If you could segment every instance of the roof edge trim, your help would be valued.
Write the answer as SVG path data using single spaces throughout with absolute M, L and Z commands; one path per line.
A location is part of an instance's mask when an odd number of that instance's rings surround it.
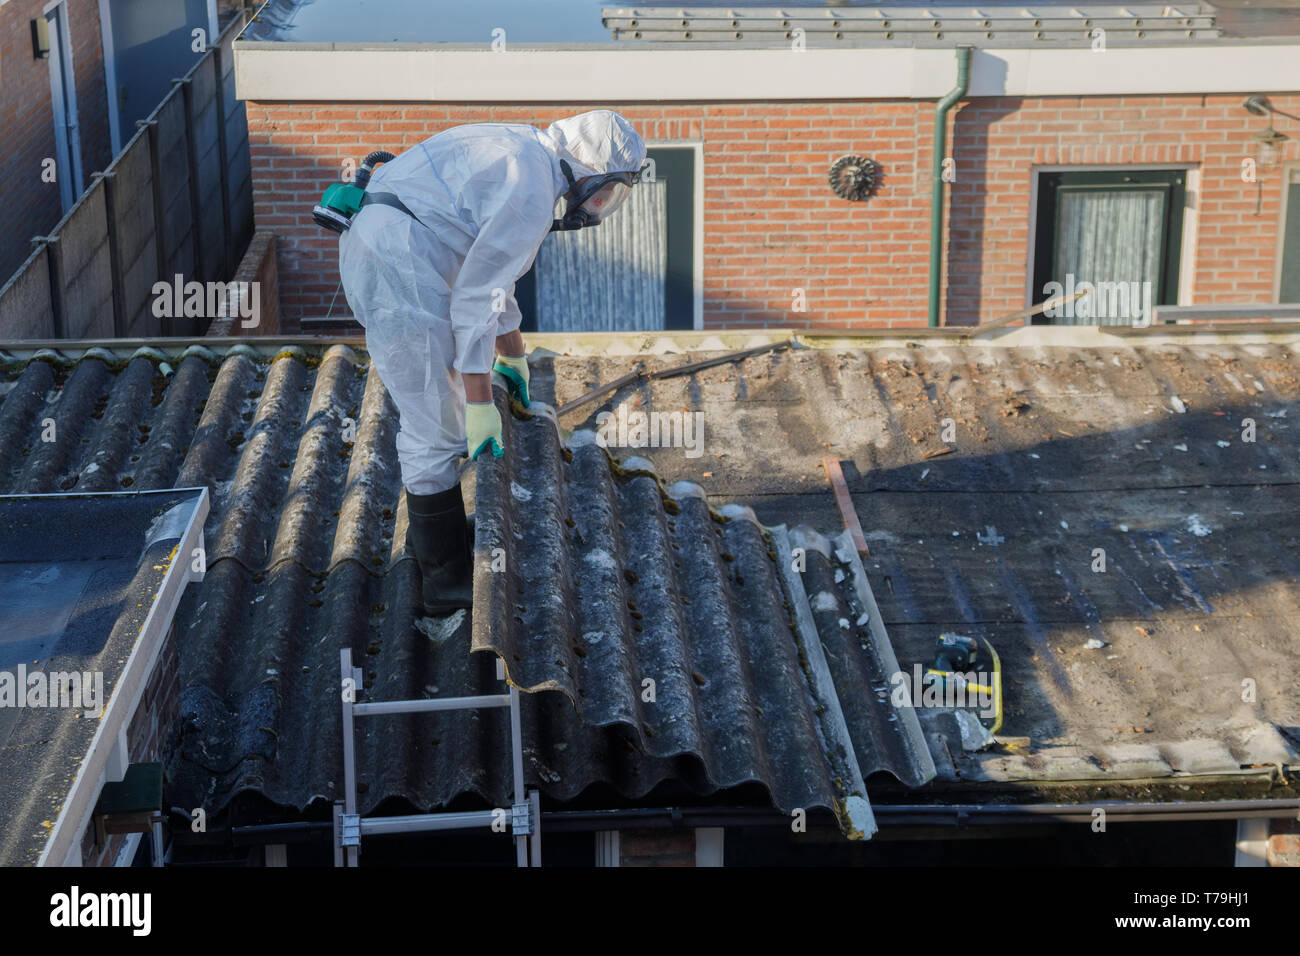
M 739 49 L 692 49 L 492 50 L 486 46 L 466 49 L 347 46 L 342 44 L 282 45 L 242 41 L 234 44 L 237 97 L 247 101 L 345 102 L 366 101 L 483 102 L 589 102 L 595 88 L 604 102 L 636 101 L 795 100 L 848 99 L 938 99 L 951 84 L 951 48 L 862 48 L 841 50 Z M 1068 49 L 981 49 L 973 51 L 969 97 L 1034 96 L 1196 95 L 1294 91 L 1297 85 L 1295 63 L 1300 60 L 1300 43 L 1291 42 L 1224 44 L 1150 48 L 1112 47 L 1099 54 L 1085 45 Z M 1105 56 L 1105 70 L 1098 70 L 1097 56 Z

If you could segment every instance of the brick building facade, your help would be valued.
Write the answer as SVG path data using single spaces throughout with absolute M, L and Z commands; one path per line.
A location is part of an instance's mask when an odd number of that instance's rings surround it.
M 698 142 L 703 157 L 703 325 L 709 329 L 767 326 L 830 327 L 912 326 L 925 324 L 934 104 L 912 100 L 831 100 L 812 102 L 582 102 L 517 106 L 488 103 L 248 103 L 257 226 L 277 233 L 285 328 L 304 318 L 347 311 L 337 291 L 337 242 L 313 223 L 310 209 L 347 160 L 358 161 L 373 148 L 400 151 L 449 126 L 483 122 L 544 124 L 587 108 L 616 108 L 636 124 L 649 144 Z M 1196 220 L 1184 224 L 1186 246 L 1179 303 L 1269 304 L 1276 286 L 1285 163 L 1300 159 L 1300 134 L 1281 145 L 1278 166 L 1255 168 L 1255 182 L 1243 181 L 1243 161 L 1253 161 L 1261 120 L 1242 109 L 1241 95 L 1166 95 L 1158 96 L 976 97 L 965 100 L 948 116 L 953 179 L 948 194 L 944 324 L 968 325 L 1026 305 L 1035 176 L 1042 168 L 1155 167 L 1190 170 L 1189 205 Z M 828 167 L 844 154 L 866 155 L 881 165 L 882 183 L 868 202 L 841 201 L 827 186 Z M 1269 98 L 1280 112 L 1300 113 L 1300 94 L 1272 93 Z M 795 289 L 805 290 L 806 314 L 793 308 Z
M 22 224 L 0 234 L 0 277 L 8 277 L 31 252 L 30 237 L 48 233 L 63 215 L 59 183 L 42 176 L 47 160 L 57 156 L 49 60 L 35 57 L 30 22 L 41 17 L 49 0 L 11 0 L 0 8 L 0 128 L 3 132 L 4 151 L 0 158 L 0 203 L 8 223 Z M 88 184 L 91 172 L 105 168 L 112 158 L 103 52 L 103 35 L 97 0 L 66 0 L 62 5 L 65 12 L 75 85 L 80 154 L 81 188 Z M 56 176 L 73 176 L 73 171 L 56 169 Z

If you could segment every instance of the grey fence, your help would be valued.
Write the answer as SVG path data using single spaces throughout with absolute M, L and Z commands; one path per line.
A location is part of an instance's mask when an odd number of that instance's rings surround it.
M 235 95 L 232 42 L 242 28 L 243 18 L 235 18 L 217 42 L 171 90 L 105 171 L 94 175 L 92 183 L 49 236 L 35 237 L 36 250 L 0 290 L 0 339 L 24 339 L 140 337 L 201 334 L 208 318 L 155 314 L 155 283 L 224 281 L 232 275 L 253 233 L 252 180 L 245 109 Z

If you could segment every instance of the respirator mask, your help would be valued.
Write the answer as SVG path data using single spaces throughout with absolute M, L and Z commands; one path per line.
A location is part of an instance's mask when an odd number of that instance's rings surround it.
M 567 203 L 563 218 L 554 220 L 550 231 L 569 231 L 597 225 L 608 218 L 624 204 L 648 164 L 635 172 L 616 172 L 588 177 L 579 186 L 567 161 L 561 159 L 560 166 L 570 187 Z

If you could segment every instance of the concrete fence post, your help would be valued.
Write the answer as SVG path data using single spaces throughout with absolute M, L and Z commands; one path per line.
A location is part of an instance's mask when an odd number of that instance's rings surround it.
M 191 229 L 192 235 L 195 279 L 205 279 L 213 277 L 203 275 L 202 234 L 202 215 L 198 176 L 199 172 L 196 141 L 192 83 L 189 77 L 173 79 L 173 83 L 181 85 L 184 111 L 188 176 L 191 210 Z
M 110 172 L 94 172 L 91 177 L 92 181 L 102 180 L 104 189 L 106 231 L 108 239 L 111 289 L 110 294 L 113 311 L 113 334 L 115 338 L 125 335 L 125 309 L 123 276 L 121 260 L 120 238 L 117 233 L 117 224 L 115 210 L 115 175 Z
M 32 244 L 45 246 L 49 277 L 52 327 L 52 338 L 65 338 L 65 323 L 61 259 L 59 251 L 57 234 L 32 237 Z
M 140 120 L 135 123 L 137 128 L 146 127 L 150 162 L 150 172 L 155 236 L 156 270 L 156 280 L 166 280 L 168 244 L 164 211 L 164 192 L 162 182 L 158 124 L 156 120 Z M 171 317 L 162 317 L 159 331 L 162 336 L 172 335 L 174 331 Z

